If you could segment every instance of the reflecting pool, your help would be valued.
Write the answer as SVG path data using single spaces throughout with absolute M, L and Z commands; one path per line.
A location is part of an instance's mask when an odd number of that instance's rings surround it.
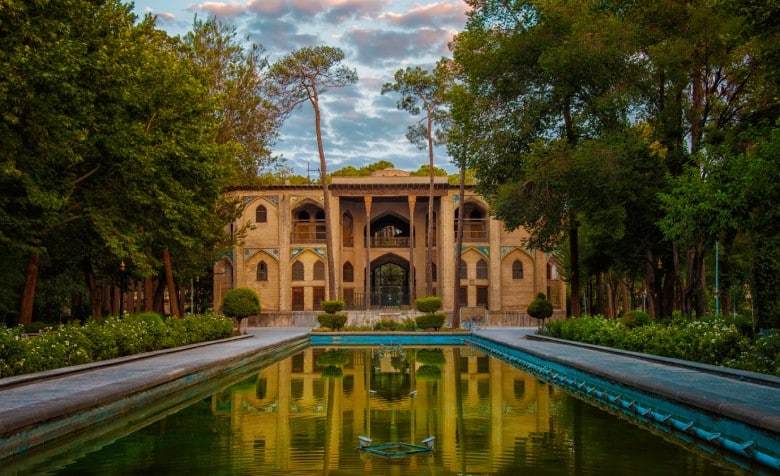
M 575 398 L 563 390 L 467 346 L 419 347 L 393 345 L 372 347 L 310 347 L 258 371 L 247 378 L 118 439 L 82 448 L 55 462 L 33 458 L 23 473 L 76 474 L 267 474 L 271 475 L 344 474 L 402 475 L 409 474 L 692 475 L 740 474 L 740 469 L 716 455 L 708 455 L 666 439 Z M 435 451 L 391 459 L 357 450 L 360 435 L 371 438 L 374 444 L 397 442 L 418 444 L 427 437 L 435 436 Z

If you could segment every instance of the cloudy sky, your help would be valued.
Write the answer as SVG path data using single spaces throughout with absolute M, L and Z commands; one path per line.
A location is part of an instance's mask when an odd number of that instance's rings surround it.
M 358 167 L 380 160 L 390 160 L 399 169 L 414 170 L 428 163 L 427 152 L 409 143 L 405 137 L 406 127 L 420 118 L 396 109 L 397 94 L 380 94 L 382 84 L 393 81 L 394 71 L 409 66 L 420 66 L 430 69 L 441 56 L 451 56 L 446 44 L 464 27 L 467 8 L 463 0 L 442 0 L 431 3 L 395 0 L 236 0 L 194 3 L 190 0 L 136 0 L 135 9 L 139 15 L 150 13 L 157 15 L 159 26 L 172 34 L 183 34 L 190 30 L 194 17 L 204 18 L 215 16 L 223 22 L 235 24 L 240 34 L 264 48 L 270 63 L 299 48 L 318 45 L 338 46 L 347 55 L 344 64 L 357 70 L 359 81 L 354 85 L 330 91 L 321 98 L 324 146 L 329 172 L 348 165 Z M 307 167 L 317 170 L 319 165 L 314 128 L 314 115 L 310 106 L 306 106 L 287 119 L 275 149 L 298 174 L 307 175 Z M 455 168 L 441 145 L 435 149 L 435 164 L 453 173 Z

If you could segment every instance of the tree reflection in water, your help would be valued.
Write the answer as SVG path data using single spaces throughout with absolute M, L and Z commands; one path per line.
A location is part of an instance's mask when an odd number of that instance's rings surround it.
M 375 347 L 307 348 L 210 397 L 95 451 L 57 467 L 70 473 L 121 473 L 322 474 L 522 474 L 681 474 L 692 475 L 735 474 L 733 467 L 685 449 L 585 403 L 523 371 L 467 347 L 400 347 L 392 349 Z M 436 451 L 392 460 L 356 451 L 359 435 L 370 437 L 376 443 L 400 441 L 417 444 L 429 436 L 436 436 Z

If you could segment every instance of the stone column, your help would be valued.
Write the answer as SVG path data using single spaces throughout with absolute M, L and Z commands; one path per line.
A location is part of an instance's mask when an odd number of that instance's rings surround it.
M 280 311 L 290 311 L 292 306 L 291 275 L 290 256 L 291 250 L 290 245 L 292 229 L 291 228 L 291 201 L 293 197 L 282 195 L 279 202 L 279 210 L 278 217 L 279 225 L 278 229 L 279 251 L 279 280 L 278 278 L 279 308 Z
M 438 284 L 439 294 L 442 298 L 442 302 L 443 310 L 449 311 L 453 310 L 455 297 L 454 292 L 454 284 L 456 279 L 455 246 L 455 218 L 456 192 L 442 196 L 439 201 L 439 238 L 437 247 L 438 263 Z
M 501 309 L 502 284 L 501 267 L 501 237 L 502 227 L 501 222 L 492 218 L 488 219 L 489 233 L 489 252 L 490 256 L 489 265 L 489 277 L 488 302 L 489 310 L 496 311 Z M 486 315 L 486 324 L 488 324 Z
M 364 196 L 364 202 L 366 214 L 365 255 L 365 275 L 364 298 L 364 305 L 366 310 L 370 310 L 371 306 L 370 298 L 371 294 L 370 276 L 371 272 L 370 270 L 371 254 L 370 252 L 371 248 L 371 233 L 370 229 L 372 197 L 370 196 Z
M 342 237 L 341 216 L 341 197 L 333 197 L 331 194 L 330 206 L 333 210 L 326 210 L 326 219 L 330 220 L 331 230 L 333 231 L 332 235 L 333 247 L 333 265 L 335 268 L 335 289 L 330 292 L 334 293 L 328 298 L 333 300 L 344 298 L 341 294 L 342 275 L 341 256 Z
M 414 303 L 416 296 L 416 287 L 415 278 L 416 272 L 414 264 L 414 247 L 415 249 L 414 236 L 415 231 L 414 222 L 414 214 L 416 202 L 416 196 L 411 195 L 408 197 L 409 217 L 409 293 L 410 307 L 414 310 Z

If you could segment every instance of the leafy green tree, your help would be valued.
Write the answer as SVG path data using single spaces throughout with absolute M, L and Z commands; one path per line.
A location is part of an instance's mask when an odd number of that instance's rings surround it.
M 337 48 L 324 46 L 302 48 L 287 55 L 272 66 L 269 73 L 269 91 L 277 106 L 283 114 L 288 114 L 297 109 L 305 102 L 311 103 L 315 116 L 315 130 L 320 161 L 320 176 L 326 212 L 330 213 L 330 195 L 328 191 L 327 166 L 322 138 L 321 125 L 320 95 L 335 87 L 344 87 L 357 82 L 357 74 L 355 70 L 340 64 L 344 59 L 344 52 Z M 333 231 L 329 214 L 326 218 L 326 249 L 328 265 L 328 278 L 327 297 L 332 298 L 337 297 L 339 293 L 336 287 Z
M 68 0 L 54 4 L 10 2 L 4 5 L 0 12 L 3 33 L 0 37 L 0 67 L 2 74 L 0 89 L 0 107 L 4 112 L 0 121 L 0 138 L 4 145 L 0 154 L 0 186 L 4 191 L 0 204 L 0 215 L 3 226 L 0 232 L 0 245 L 7 250 L 21 251 L 27 255 L 24 290 L 22 294 L 19 318 L 22 323 L 31 322 L 40 257 L 47 253 L 46 241 L 53 231 L 73 221 L 83 219 L 88 212 L 78 198 L 79 192 L 90 186 L 103 166 L 90 158 L 106 106 L 105 100 L 122 98 L 112 94 L 125 76 L 123 64 L 116 61 L 115 54 L 121 51 L 129 41 L 134 20 L 131 7 L 116 1 L 95 2 L 76 0 Z
M 370 176 L 373 172 L 389 168 L 394 168 L 394 163 L 384 160 L 379 161 L 359 168 L 352 166 L 347 166 L 333 172 L 331 176 Z
M 463 68 L 464 79 L 473 96 L 470 134 L 475 146 L 472 161 L 480 178 L 480 188 L 494 198 L 496 214 L 511 228 L 523 225 L 530 233 L 529 246 L 547 250 L 555 249 L 566 235 L 569 243 L 571 314 L 580 314 L 579 225 L 584 218 L 582 206 L 590 201 L 584 182 L 590 177 L 578 167 L 576 149 L 583 140 L 622 128 L 624 119 L 622 113 L 627 104 L 624 88 L 613 88 L 614 80 L 635 77 L 624 48 L 628 43 L 625 29 L 617 28 L 618 20 L 613 14 L 590 11 L 586 2 L 507 2 L 491 1 L 478 4 L 470 15 L 466 30 L 455 38 L 454 58 Z
M 260 314 L 261 306 L 259 297 L 254 290 L 246 288 L 234 288 L 226 291 L 222 303 L 222 313 L 226 316 L 232 318 L 237 319 L 239 332 L 241 329 L 241 321 L 247 317 Z
M 208 95 L 216 100 L 214 115 L 218 118 L 219 124 L 215 140 L 219 144 L 231 143 L 235 145 L 236 175 L 230 182 L 239 185 L 254 185 L 258 173 L 272 169 L 277 159 L 271 150 L 278 133 L 280 118 L 277 110 L 264 93 L 264 80 L 268 64 L 261 46 L 249 42 L 247 38 L 239 38 L 235 26 L 228 26 L 213 18 L 204 21 L 196 18 L 192 30 L 184 36 L 187 57 L 202 70 L 208 80 Z
M 674 308 L 702 315 L 707 298 L 704 262 L 709 249 L 718 235 L 739 236 L 729 217 L 712 209 L 725 202 L 742 203 L 727 195 L 712 171 L 754 143 L 739 132 L 757 121 L 772 124 L 777 116 L 777 68 L 768 59 L 777 57 L 777 28 L 766 21 L 778 8 L 751 3 L 670 2 L 584 2 L 492 1 L 475 3 L 465 31 L 456 37 L 454 55 L 470 93 L 468 104 L 474 166 L 479 177 L 479 188 L 491 196 L 496 214 L 511 226 L 524 226 L 531 232 L 531 246 L 548 250 L 567 242 L 572 313 L 577 314 L 580 263 L 597 276 L 613 270 L 625 276 L 642 275 L 650 298 L 649 309 L 654 318 L 669 315 Z M 730 154 L 716 154 L 712 146 L 729 148 Z M 585 243 L 579 243 L 579 228 L 586 230 Z M 467 124 L 464 113 L 456 120 Z
M 540 327 L 543 327 L 544 320 L 553 315 L 553 307 L 551 302 L 546 297 L 544 293 L 537 293 L 536 297 L 529 305 L 526 312 L 532 317 L 536 318 L 540 323 Z
M 430 180 L 429 187 L 426 242 L 426 295 L 433 295 L 432 285 L 433 281 L 432 267 L 433 261 L 433 212 L 435 167 L 434 162 L 434 139 L 438 136 L 441 141 L 442 122 L 446 115 L 444 109 L 446 89 L 449 84 L 449 79 L 446 75 L 426 70 L 417 66 L 398 70 L 394 75 L 394 83 L 385 83 L 381 90 L 382 94 L 393 92 L 400 95 L 397 105 L 398 110 L 404 110 L 415 116 L 423 114 L 420 120 L 408 128 L 406 138 L 421 149 L 427 149 L 429 160 L 428 168 Z
M 418 170 L 410 172 L 410 176 L 430 176 L 430 166 L 427 164 L 422 164 Z M 448 175 L 445 169 L 438 167 L 434 167 L 433 175 L 436 176 L 448 176 Z
M 175 314 L 181 315 L 170 256 L 176 256 L 178 274 L 191 277 L 210 265 L 224 240 L 223 226 L 237 215 L 237 204 L 226 200 L 222 193 L 235 164 L 235 142 L 218 142 L 217 102 L 207 86 L 211 77 L 186 55 L 181 43 L 156 29 L 151 16 L 138 23 L 129 6 L 114 2 L 68 1 L 52 6 L 29 5 L 21 10 L 16 3 L 1 11 L 3 24 L 18 24 L 14 34 L 3 36 L 4 93 L 0 97 L 5 111 L 0 128 L 4 141 L 2 187 L 13 192 L 0 198 L 0 216 L 17 226 L 1 228 L 0 245 L 28 255 L 26 281 L 19 318 L 23 323 L 31 321 L 39 264 L 61 272 L 45 274 L 47 279 L 57 280 L 76 271 L 85 273 L 93 315 L 101 312 L 97 273 L 119 284 L 119 263 L 124 260 L 132 277 L 147 278 L 164 269 Z

